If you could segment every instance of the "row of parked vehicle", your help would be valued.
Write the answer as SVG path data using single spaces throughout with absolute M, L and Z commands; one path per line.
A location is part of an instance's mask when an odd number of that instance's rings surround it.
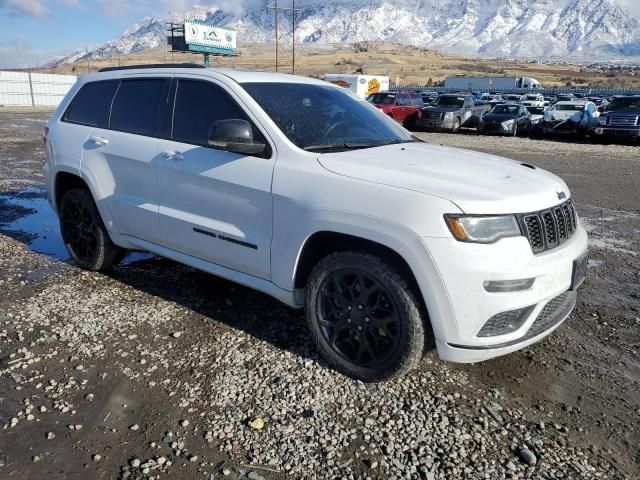
M 640 139 L 640 95 L 620 95 L 609 98 L 580 96 L 569 94 L 547 97 L 535 92 L 523 95 L 515 94 L 480 93 L 460 92 L 441 94 L 434 92 L 381 92 L 371 96 L 367 99 L 389 116 L 411 130 L 442 131 L 457 132 L 462 128 L 475 129 L 481 134 L 508 135 L 512 136 L 527 135 L 533 138 L 555 137 L 590 138 L 597 141 L 606 141 L 614 139 Z

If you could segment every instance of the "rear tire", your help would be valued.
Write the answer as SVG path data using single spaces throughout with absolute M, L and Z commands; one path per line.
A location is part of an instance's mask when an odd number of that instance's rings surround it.
M 329 255 L 320 261 L 312 271 L 306 290 L 306 316 L 313 340 L 322 356 L 337 370 L 353 378 L 368 382 L 378 382 L 401 376 L 419 364 L 425 345 L 425 330 L 420 304 L 406 281 L 393 265 L 374 255 L 354 252 L 342 252 Z
M 59 209 L 60 225 L 63 240 L 70 255 L 76 264 L 85 270 L 96 271 L 107 269 L 123 260 L 127 251 L 115 245 L 111 240 L 98 211 L 92 196 L 87 189 L 70 189 L 62 198 Z

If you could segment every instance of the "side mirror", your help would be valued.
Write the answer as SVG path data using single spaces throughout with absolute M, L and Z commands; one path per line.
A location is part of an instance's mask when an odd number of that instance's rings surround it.
M 603 106 L 599 106 L 598 108 L 597 106 L 597 109 L 599 113 L 603 113 L 605 112 L 605 108 Z
M 235 153 L 250 155 L 256 155 L 264 152 L 266 145 L 262 143 L 255 142 L 253 136 L 253 129 L 251 125 L 248 121 L 241 119 L 230 119 L 217 121 L 209 127 L 208 145 L 212 147 Z

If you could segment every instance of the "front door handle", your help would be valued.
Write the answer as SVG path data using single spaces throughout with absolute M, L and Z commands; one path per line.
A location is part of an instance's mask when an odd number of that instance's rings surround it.
M 95 145 L 102 146 L 107 145 L 109 142 L 109 140 L 103 137 L 93 136 L 89 138 Z
M 168 160 L 182 160 L 186 157 L 180 152 L 174 151 L 162 151 L 162 156 Z

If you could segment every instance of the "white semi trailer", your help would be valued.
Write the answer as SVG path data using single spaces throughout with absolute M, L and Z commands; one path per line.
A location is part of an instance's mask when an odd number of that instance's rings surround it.
M 445 88 L 457 88 L 463 90 L 469 90 L 494 89 L 498 90 L 513 89 L 518 89 L 522 88 L 532 90 L 540 89 L 541 85 L 539 81 L 530 77 L 488 77 L 466 76 L 458 76 L 454 77 L 449 77 L 445 79 Z

